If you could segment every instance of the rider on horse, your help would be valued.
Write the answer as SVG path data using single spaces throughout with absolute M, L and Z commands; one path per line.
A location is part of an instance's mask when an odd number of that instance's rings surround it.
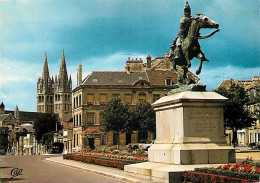
M 188 30 L 190 26 L 190 24 L 193 18 L 191 15 L 191 9 L 189 4 L 187 0 L 184 9 L 184 16 L 181 18 L 180 23 L 180 29 L 177 36 L 174 40 L 171 46 L 172 50 L 174 50 L 175 46 L 178 51 L 177 54 L 174 59 L 178 59 L 180 57 L 181 53 L 181 46 L 183 39 L 187 36 Z

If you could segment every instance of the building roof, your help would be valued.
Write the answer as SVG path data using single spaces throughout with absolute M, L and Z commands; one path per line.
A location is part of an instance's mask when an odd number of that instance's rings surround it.
M 235 84 L 239 85 L 245 89 L 246 91 L 251 89 L 256 88 L 260 85 L 260 76 L 255 76 L 251 79 L 245 80 L 238 80 L 230 79 L 226 79 L 223 81 L 221 83 L 217 88 L 223 87 L 227 89 L 230 87 L 230 84 Z
M 0 114 L 0 121 L 2 121 L 10 114 Z
M 128 85 L 132 86 L 135 81 L 140 80 L 147 80 L 148 82 L 148 78 L 146 72 L 127 73 L 128 72 L 122 71 L 94 71 L 86 77 L 83 82 L 83 85 L 124 85 Z
M 24 125 L 20 125 L 17 130 L 17 132 L 23 132 L 25 130 L 28 132 L 32 132 L 36 131 L 33 129 L 33 125 L 29 124 L 22 124 Z
M 44 115 L 44 113 L 35 112 L 23 111 L 19 111 L 19 115 L 20 121 L 33 121 L 38 117 L 42 115 Z M 5 110 L 5 114 L 7 114 L 12 113 L 10 114 L 14 115 L 14 111 L 12 110 Z
M 158 71 L 147 71 L 147 73 L 150 83 L 154 86 L 163 86 L 167 85 L 165 83 L 165 79 L 167 78 L 171 79 L 173 83 L 177 83 L 177 74 L 172 71 L 156 70 Z

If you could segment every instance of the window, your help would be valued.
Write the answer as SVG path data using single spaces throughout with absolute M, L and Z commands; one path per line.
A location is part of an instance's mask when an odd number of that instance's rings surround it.
M 76 142 L 76 146 L 80 145 L 79 144 L 78 141 L 79 141 L 78 134 L 75 136 L 77 137 Z
M 94 104 L 94 95 L 92 94 L 88 94 L 87 97 L 87 104 Z
M 166 85 L 168 86 L 172 85 L 172 82 L 170 78 L 167 78 L 166 81 Z
M 102 125 L 102 119 L 103 121 L 102 114 L 103 116 L 103 111 L 102 111 L 99 113 L 100 117 L 100 125 Z
M 119 133 L 113 133 L 113 145 L 117 145 L 118 142 L 119 144 Z
M 132 96 L 130 94 L 126 94 L 125 97 L 125 103 L 129 103 L 128 104 L 132 103 Z
M 157 101 L 160 97 L 160 95 L 159 94 L 155 94 L 154 96 L 153 94 L 153 102 Z
M 87 124 L 89 125 L 93 125 L 94 123 L 94 114 L 96 113 L 87 113 Z
M 76 144 L 76 134 L 74 134 L 73 142 L 74 140 L 73 146 L 75 147 L 76 146 L 75 142 Z
M 76 106 L 77 108 L 79 104 L 78 101 L 78 95 L 76 98 Z
M 75 119 L 75 126 L 78 126 L 78 118 L 76 114 Z
M 79 95 L 79 105 L 81 105 L 81 95 Z
M 146 143 L 145 140 L 146 140 L 148 136 L 147 132 L 139 131 L 138 134 L 138 143 Z
M 140 93 L 139 96 L 139 101 L 146 101 L 146 94 L 144 93 Z
M 79 114 L 79 126 L 81 126 L 82 122 L 82 116 L 83 115 Z
M 107 101 L 107 95 L 105 94 L 101 94 L 100 97 L 100 104 L 105 104 Z

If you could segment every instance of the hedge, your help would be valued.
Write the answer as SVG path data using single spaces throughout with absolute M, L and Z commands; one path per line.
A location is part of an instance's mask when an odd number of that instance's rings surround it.
M 249 180 L 237 178 L 225 176 L 212 174 L 207 173 L 203 173 L 194 171 L 184 171 L 183 174 L 184 182 L 202 183 L 242 183 L 255 182 L 259 182 L 259 180 Z

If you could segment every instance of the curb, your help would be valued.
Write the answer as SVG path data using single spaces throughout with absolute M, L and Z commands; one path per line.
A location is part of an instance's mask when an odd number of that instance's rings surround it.
M 79 169 L 89 172 L 94 173 L 108 177 L 113 178 L 117 180 L 122 181 L 133 183 L 141 183 L 145 181 L 146 180 L 142 181 L 136 179 L 127 177 L 114 174 L 106 172 L 99 171 L 95 170 L 92 170 L 88 168 L 84 168 L 76 165 L 72 165 L 68 163 L 64 163 L 54 160 L 53 160 L 49 158 L 45 158 L 44 160 L 54 163 L 56 163 L 62 165 Z

